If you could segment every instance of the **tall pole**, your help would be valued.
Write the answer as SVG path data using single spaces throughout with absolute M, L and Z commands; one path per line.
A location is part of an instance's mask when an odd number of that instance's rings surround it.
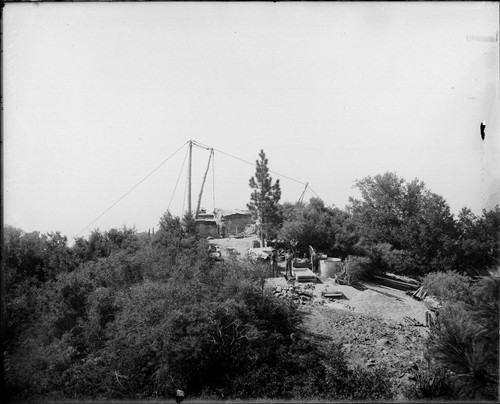
M 214 149 L 210 149 L 210 153 L 208 162 L 204 176 L 202 182 L 200 193 L 198 199 L 197 207 L 196 209 L 195 218 L 198 218 L 198 215 L 200 210 L 201 202 L 204 186 L 206 180 L 207 174 L 209 170 L 211 158 L 212 158 L 213 150 Z
M 299 199 L 300 204 L 302 202 L 306 191 L 308 186 L 308 182 L 306 182 L 305 187 Z
M 191 185 L 192 165 L 192 140 L 190 140 L 189 143 L 189 155 L 188 174 L 188 211 L 190 214 L 192 210 L 191 203 Z

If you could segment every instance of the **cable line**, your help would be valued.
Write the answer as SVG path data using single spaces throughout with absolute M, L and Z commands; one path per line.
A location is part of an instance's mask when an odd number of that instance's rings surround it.
M 323 200 L 309 185 L 308 189 L 318 198 L 323 201 Z
M 190 181 L 189 175 L 186 175 L 186 178 L 184 191 L 183 202 L 180 218 L 182 218 L 182 217 L 185 213 L 184 209 L 185 209 L 186 198 L 187 190 L 188 192 L 189 179 Z
M 201 143 L 195 140 L 191 140 L 192 144 L 204 149 L 211 150 L 209 149 L 216 151 L 232 158 L 240 161 L 250 165 L 254 167 L 257 165 L 256 164 L 245 160 L 220 150 Z M 303 200 L 306 190 L 309 189 L 315 196 L 321 200 L 323 200 L 318 194 L 311 189 L 308 182 L 305 183 L 285 175 L 269 169 L 269 172 L 279 176 L 290 180 L 305 186 L 305 188 L 300 198 L 301 202 Z M 215 206 L 215 185 L 214 187 L 214 208 Z M 215 174 L 213 174 L 214 182 L 215 184 Z M 214 169 L 214 164 L 212 168 Z
M 84 231 L 98 220 L 103 216 L 136 188 L 149 177 L 171 158 L 189 142 L 186 142 L 178 149 L 171 155 L 162 162 L 144 177 L 135 185 L 115 202 L 95 219 L 81 230 L 77 233 L 76 238 Z
M 250 165 L 254 167 L 256 166 L 256 164 L 242 159 L 238 157 L 232 155 L 215 148 L 213 148 L 213 150 L 240 161 Z M 269 172 L 298 183 L 305 186 L 307 184 L 303 182 L 279 173 L 275 171 L 271 170 L 269 170 Z M 198 143 L 198 142 L 194 141 L 192 142 L 200 147 L 208 148 L 209 149 L 210 147 Z
M 198 147 L 208 150 L 213 150 L 232 158 L 255 167 L 256 164 L 245 160 L 215 148 L 203 144 L 193 140 L 189 140 L 181 146 L 172 154 L 164 160 L 124 194 L 90 223 L 77 233 L 76 238 L 78 236 L 108 212 L 122 200 L 127 196 L 148 178 L 169 160 L 176 154 L 186 145 L 190 143 Z M 307 189 L 311 191 L 316 197 L 322 200 L 322 198 L 310 187 L 308 182 L 306 183 L 269 169 L 269 172 L 281 177 L 305 186 L 305 188 L 301 196 L 302 200 Z M 169 209 L 178 185 L 187 156 L 187 153 L 183 161 L 182 166 L 177 179 L 172 196 L 169 202 L 167 210 Z M 212 155 L 213 162 L 212 163 L 213 191 L 213 199 L 214 211 L 215 209 L 215 155 Z M 188 178 L 187 177 L 184 193 L 182 212 L 184 211 L 186 200 L 186 191 Z M 484 174 L 484 167 L 483 169 L 483 176 Z M 484 157 L 484 151 L 483 153 L 483 159 Z
M 308 184 L 307 182 L 305 186 L 305 187 L 300 197 L 299 198 L 299 202 L 302 203 L 304 197 L 307 190 Z
M 183 168 L 185 164 L 186 159 L 188 154 L 189 149 L 186 149 L 186 153 L 180 170 L 172 195 L 167 208 L 167 212 L 169 210 L 170 206 L 176 191 L 180 177 L 182 173 Z
M 204 149 L 209 150 L 211 149 L 211 147 L 203 144 L 191 139 L 192 144 L 199 147 Z

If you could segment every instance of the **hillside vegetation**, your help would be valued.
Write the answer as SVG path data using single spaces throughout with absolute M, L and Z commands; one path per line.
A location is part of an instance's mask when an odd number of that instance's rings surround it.
M 10 399 L 148 399 L 173 398 L 176 389 L 183 389 L 190 398 L 225 399 L 232 398 L 321 399 L 393 399 L 393 387 L 383 367 L 364 368 L 348 366 L 344 351 L 326 336 L 313 335 L 304 328 L 302 314 L 292 302 L 276 298 L 263 287 L 270 267 L 235 258 L 219 262 L 209 260 L 206 241 L 198 237 L 191 216 L 182 220 L 167 213 L 160 219 L 159 230 L 152 236 L 127 228 L 92 232 L 88 238 L 79 238 L 71 248 L 61 233 L 27 233 L 7 225 L 4 229 L 5 322 L 4 379 Z M 429 192 L 418 180 L 408 183 L 391 173 L 358 181 L 362 200 L 352 199 L 345 210 L 327 206 L 316 198 L 307 203 L 279 204 L 279 224 L 266 230 L 268 236 L 297 241 L 297 250 L 305 252 L 310 244 L 319 251 L 355 262 L 362 262 L 366 274 L 391 271 L 417 278 L 443 304 L 427 343 L 428 368 L 419 370 L 418 376 L 406 393 L 409 398 L 459 398 L 496 399 L 498 384 L 498 309 L 499 277 L 497 272 L 500 207 L 479 216 L 464 208 L 455 219 L 443 198 Z

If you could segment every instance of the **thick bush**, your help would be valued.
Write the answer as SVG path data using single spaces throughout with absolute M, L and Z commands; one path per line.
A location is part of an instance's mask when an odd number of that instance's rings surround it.
M 454 399 L 458 398 L 454 388 L 452 379 L 449 371 L 444 368 L 429 361 L 414 374 L 415 380 L 405 389 L 404 393 L 405 397 L 411 400 Z
M 344 263 L 344 269 L 346 276 L 348 285 L 353 285 L 360 281 L 366 275 L 370 268 L 370 259 L 366 257 L 354 256 L 348 256 Z
M 334 344 L 330 344 L 317 340 L 312 335 L 305 339 L 296 339 L 291 344 L 281 345 L 261 361 L 249 372 L 237 378 L 233 384 L 230 395 L 234 398 L 253 398 L 299 400 L 345 400 L 388 399 L 392 398 L 391 386 L 385 369 L 365 370 L 359 367 L 353 368 L 348 367 L 346 359 L 339 346 Z
M 30 322 L 17 332 L 15 340 L 10 342 L 8 355 L 10 362 L 7 377 L 11 398 L 36 400 L 59 399 L 172 399 L 176 389 L 183 389 L 192 398 L 240 399 L 261 398 L 292 399 L 367 399 L 390 398 L 392 390 L 383 371 L 374 372 L 348 368 L 346 359 L 339 348 L 306 333 L 301 326 L 302 314 L 292 302 L 275 298 L 265 287 L 265 277 L 269 275 L 269 266 L 234 260 L 213 263 L 208 256 L 205 242 L 181 229 L 178 221 L 166 215 L 162 220 L 163 226 L 151 243 L 138 243 L 131 247 L 120 234 L 110 233 L 114 248 L 109 255 L 86 260 L 71 272 L 58 274 L 55 280 L 46 282 L 37 289 L 37 308 Z M 19 299 L 8 303 L 21 313 L 27 294 L 19 293 Z M 353 259 L 350 264 L 363 265 L 362 261 Z
M 498 400 L 499 333 L 498 324 L 498 301 L 500 286 L 499 270 L 496 270 L 485 276 L 474 286 L 472 297 L 467 303 L 462 301 L 448 301 L 438 312 L 438 316 L 431 329 L 430 335 L 427 341 L 427 349 L 434 360 L 441 366 L 451 371 L 456 394 L 462 399 L 483 399 Z
M 434 272 L 425 276 L 422 281 L 422 285 L 426 290 L 428 294 L 434 296 L 442 301 L 458 301 L 469 302 L 472 297 L 472 287 L 471 289 L 472 280 L 468 277 L 457 273 L 453 271 L 449 271 L 445 272 Z

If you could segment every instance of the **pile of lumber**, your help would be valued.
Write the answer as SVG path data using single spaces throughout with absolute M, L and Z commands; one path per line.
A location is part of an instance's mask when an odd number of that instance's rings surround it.
M 416 299 L 417 300 L 423 300 L 427 294 L 426 290 L 422 287 L 419 287 L 413 294 L 412 292 L 412 297 Z
M 411 283 L 399 280 L 392 279 L 388 277 L 384 276 L 380 276 L 374 275 L 373 278 L 378 282 L 386 286 L 405 291 L 409 291 L 410 290 L 415 291 L 420 288 L 419 287 L 419 286 L 413 283 Z

